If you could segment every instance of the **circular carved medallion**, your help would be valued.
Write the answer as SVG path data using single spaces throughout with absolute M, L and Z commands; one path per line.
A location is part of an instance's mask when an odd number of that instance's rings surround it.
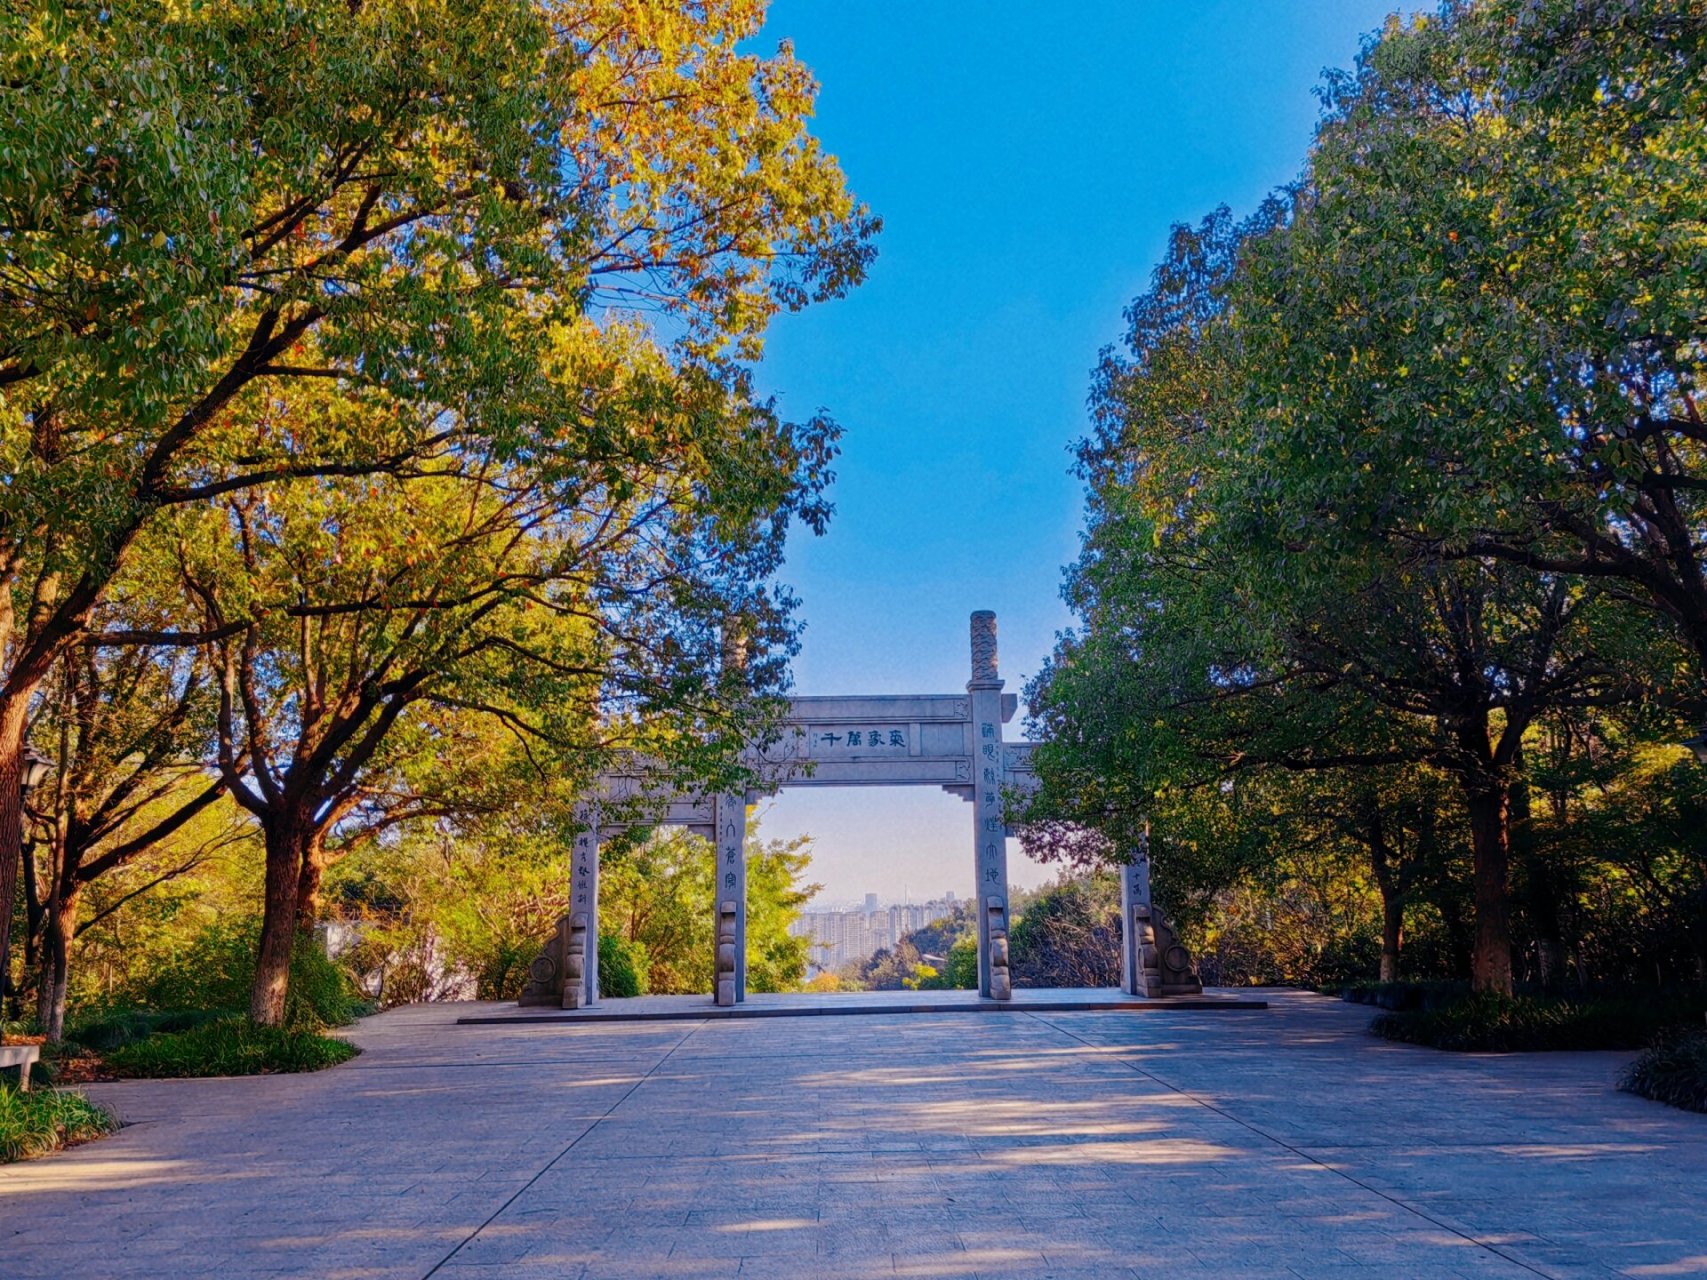
M 529 967 L 529 976 L 532 981 L 539 984 L 549 984 L 556 975 L 557 966 L 552 957 L 546 954 L 541 954 L 532 961 Z

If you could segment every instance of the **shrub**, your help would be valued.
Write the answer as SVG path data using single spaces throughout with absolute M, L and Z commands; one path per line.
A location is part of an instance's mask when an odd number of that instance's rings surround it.
M 1665 1035 L 1627 1068 L 1619 1083 L 1620 1088 L 1647 1098 L 1687 1110 L 1707 1113 L 1707 1033 L 1693 1031 Z
M 210 923 L 146 973 L 133 990 L 136 1003 L 150 1010 L 202 1009 L 237 1010 L 247 1009 L 259 938 L 259 920 L 241 917 Z
M 173 1078 L 315 1071 L 345 1062 L 360 1052 L 352 1044 L 298 1027 L 259 1027 L 241 1016 L 232 1015 L 182 1031 L 157 1033 L 117 1049 L 106 1060 L 107 1067 L 117 1076 L 135 1078 Z
M 372 1011 L 372 1007 L 358 987 L 352 974 L 328 957 L 318 939 L 308 936 L 298 936 L 293 953 L 286 1010 L 287 1023 L 294 1028 L 315 1029 L 347 1025 Z M 253 973 L 252 955 L 248 970 Z M 243 1007 L 247 1007 L 247 987 Z
M 1371 1021 L 1370 1032 L 1387 1039 L 1456 1051 L 1522 1051 L 1624 1049 L 1639 1048 L 1686 1015 L 1687 1005 L 1649 1001 L 1602 999 L 1579 1001 L 1481 993 L 1436 1006 L 1381 1014 Z
M 615 934 L 602 934 L 599 940 L 599 990 L 601 995 L 616 998 L 633 997 L 645 994 L 647 987 L 648 958 L 644 944 L 629 941 Z
M 230 1016 L 227 1010 L 189 1009 L 185 1010 L 119 1010 L 99 1019 L 70 1026 L 66 1032 L 65 1039 L 102 1053 L 110 1052 L 160 1032 L 170 1033 L 188 1030 Z
M 968 936 L 957 940 L 950 949 L 948 958 L 947 983 L 950 988 L 977 990 L 979 976 L 976 937 Z
M 116 1127 L 114 1117 L 79 1094 L 49 1090 L 21 1092 L 8 1086 L 0 1086 L 0 1162 L 11 1162 L 36 1157 L 72 1144 L 102 1136 Z
M 169 1020 L 195 1017 L 199 1013 L 232 1013 L 247 1010 L 259 939 L 259 921 L 253 918 L 213 922 L 153 970 L 134 989 L 135 1002 L 153 1013 L 146 1015 L 133 1008 L 120 1008 L 86 1025 L 116 1024 L 107 1030 L 118 1038 L 103 1044 L 76 1035 L 80 1042 L 101 1050 L 116 1048 L 158 1030 L 189 1030 L 191 1021 L 153 1027 L 147 1018 L 161 1013 Z M 346 1025 L 370 1010 L 352 975 L 328 957 L 317 939 L 305 934 L 295 941 L 285 1019 L 292 1026 L 314 1029 Z
M 978 981 L 976 938 L 968 936 L 954 940 L 941 967 L 921 962 L 915 966 L 912 978 L 904 979 L 903 985 L 909 989 L 930 990 L 957 989 L 977 989 Z
M 540 949 L 537 940 L 530 939 L 523 941 L 498 937 L 475 971 L 476 985 L 475 998 L 481 1000 L 516 1000 L 528 981 L 528 967 Z
M 1422 1009 L 1437 1009 L 1469 997 L 1470 989 L 1468 982 L 1440 981 L 1413 982 L 1359 982 L 1332 988 L 1346 1001 L 1372 1005 L 1391 1011 L 1404 1011 Z
M 922 962 L 914 967 L 912 976 L 903 980 L 903 989 L 914 990 L 941 989 L 944 984 L 938 970 L 933 966 Z
M 1381 946 L 1379 933 L 1372 927 L 1367 926 L 1346 934 L 1330 937 L 1320 951 L 1309 955 L 1303 977 L 1310 983 L 1350 982 L 1379 969 Z

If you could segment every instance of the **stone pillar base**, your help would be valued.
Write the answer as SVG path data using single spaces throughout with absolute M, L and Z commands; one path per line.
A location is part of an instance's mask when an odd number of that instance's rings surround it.
M 566 915 L 558 920 L 554 934 L 529 966 L 527 983 L 517 1003 L 523 1007 L 563 1007 L 563 1003 L 570 918 Z
M 1152 998 L 1166 996 L 1192 996 L 1202 994 L 1203 987 L 1190 952 L 1179 940 L 1170 924 L 1148 903 L 1133 906 L 1130 926 L 1139 942 L 1140 967 L 1135 975 L 1130 994 Z
M 733 1007 L 740 997 L 738 974 L 738 953 L 737 902 L 729 900 L 720 903 L 718 911 L 716 966 L 714 999 L 716 1006 Z
M 1006 915 L 1006 904 L 1003 898 L 992 896 L 987 899 L 986 910 L 990 960 L 990 997 L 1000 1000 L 1012 999 L 1012 990 L 1009 961 L 1009 944 Z
M 563 964 L 564 978 L 561 1008 L 579 1009 L 591 1003 L 588 978 L 588 965 L 597 966 L 597 943 L 590 943 L 587 916 L 581 912 L 570 915 L 563 952 Z

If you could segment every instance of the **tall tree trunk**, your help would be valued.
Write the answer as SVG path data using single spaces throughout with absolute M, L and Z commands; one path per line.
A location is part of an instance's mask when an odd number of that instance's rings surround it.
M 39 1013 L 39 1020 L 49 1041 L 60 1041 L 63 1037 L 68 985 L 69 952 L 75 936 L 76 918 L 81 886 L 73 884 L 63 895 L 50 901 L 42 948 L 42 974 Z
M 263 920 L 255 974 L 250 1001 L 250 1019 L 259 1025 L 278 1026 L 284 1023 L 291 958 L 297 931 L 298 892 L 306 844 L 311 837 L 311 821 L 306 814 L 286 812 L 265 824 L 265 878 Z
M 1690 945 L 1694 960 L 1697 982 L 1703 989 L 1707 991 L 1707 895 L 1697 894 L 1693 902 L 1686 898 L 1683 903 L 1686 919 L 1690 919 L 1689 933 Z
M 1473 931 L 1466 921 L 1457 895 L 1450 892 L 1450 886 L 1445 886 L 1448 891 L 1435 895 L 1434 902 L 1440 913 L 1447 938 L 1452 976 L 1460 978 L 1470 973 L 1472 965 L 1473 941 Z
M 1527 914 L 1535 934 L 1539 981 L 1548 992 L 1557 992 L 1564 986 L 1566 971 L 1566 948 L 1562 936 L 1559 906 L 1559 894 L 1553 869 L 1544 863 L 1531 852 L 1527 877 Z
M 1468 788 L 1467 805 L 1472 839 L 1475 931 L 1471 962 L 1472 989 L 1477 992 L 1493 992 L 1508 995 L 1512 992 L 1511 939 L 1509 907 L 1509 829 L 1510 785 L 1482 780 Z
M 22 691 L 0 700 L 0 1003 L 10 992 L 10 936 L 19 874 L 23 853 L 23 814 L 21 780 L 22 757 L 29 693 Z
M 311 933 L 318 921 L 320 906 L 320 890 L 325 867 L 325 844 L 323 831 L 315 831 L 308 839 L 304 846 L 298 882 L 296 929 L 301 934 Z
M 1528 784 L 1520 778 L 1511 790 L 1511 841 L 1517 863 L 1522 868 L 1524 914 L 1534 936 L 1539 981 L 1550 992 L 1562 987 L 1565 969 L 1565 947 L 1562 937 L 1560 880 L 1552 863 L 1540 851 L 1533 826 L 1530 794 Z
M 1398 981 L 1403 928 L 1404 896 L 1378 804 L 1371 796 L 1367 803 L 1364 824 L 1372 869 L 1382 900 L 1383 922 L 1383 938 L 1378 979 L 1383 982 Z
M 1383 930 L 1379 977 L 1381 982 L 1394 982 L 1399 979 L 1400 971 L 1399 966 L 1403 936 L 1404 896 L 1395 888 L 1383 886 L 1381 890 L 1383 917 Z

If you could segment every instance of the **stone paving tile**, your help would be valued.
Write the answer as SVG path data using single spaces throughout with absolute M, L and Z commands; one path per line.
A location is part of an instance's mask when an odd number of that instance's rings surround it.
M 364 1056 L 317 1076 L 103 1085 L 93 1091 L 131 1124 L 115 1137 L 39 1162 L 0 1169 L 0 1275 L 9 1280 L 155 1277 L 547 1280 L 820 1280 L 897 1275 L 937 1280 L 1177 1280 L 1216 1276 L 1474 1278 L 1707 1275 L 1707 1121 L 1614 1092 L 1621 1055 L 1446 1056 L 1364 1037 L 1367 1010 L 1299 994 L 1273 993 L 1267 1013 L 1056 1013 L 550 1026 L 456 1027 L 457 1005 L 393 1010 L 354 1030 Z

